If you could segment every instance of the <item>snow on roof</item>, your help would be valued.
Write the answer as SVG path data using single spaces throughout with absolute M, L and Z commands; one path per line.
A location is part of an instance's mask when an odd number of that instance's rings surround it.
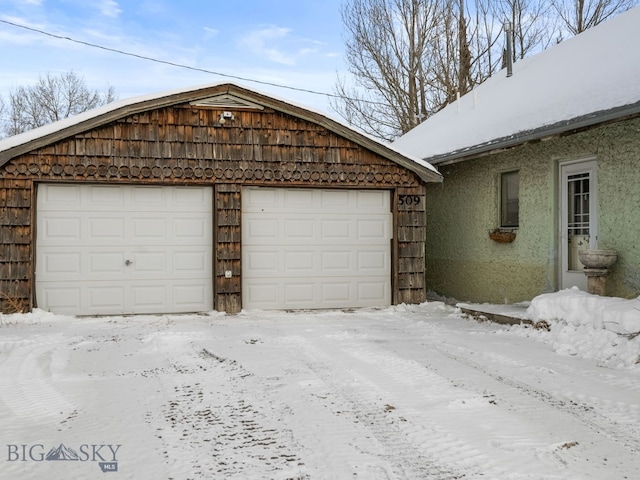
M 369 135 L 361 132 L 357 132 L 350 126 L 319 111 L 242 86 L 225 82 L 178 89 L 129 98 L 113 102 L 98 108 L 4 139 L 0 141 L 0 165 L 2 165 L 2 157 L 11 154 L 10 150 L 19 147 L 23 148 L 32 142 L 41 141 L 47 137 L 53 138 L 68 129 L 80 128 L 86 123 L 86 129 L 93 128 L 104 118 L 108 118 L 120 110 L 130 115 L 136 106 L 143 106 L 153 102 L 167 100 L 163 103 L 180 102 L 185 101 L 185 95 L 192 94 L 194 99 L 201 98 L 210 94 L 211 90 L 217 87 L 223 87 L 255 94 L 262 97 L 271 99 L 286 110 L 286 105 L 299 112 L 308 112 L 312 120 L 337 133 L 339 129 L 355 141 L 359 138 L 363 139 L 368 145 L 389 155 L 402 157 L 402 165 L 412 170 L 415 163 L 416 169 L 426 173 L 417 172 L 424 180 L 433 181 L 439 181 L 441 177 L 438 171 L 429 163 L 406 152 L 399 150 L 392 145 L 383 143 Z
M 640 7 L 636 7 L 574 37 L 533 56 L 516 62 L 513 66 L 513 76 L 506 78 L 506 70 L 501 71 L 394 142 L 394 147 L 420 158 L 436 162 L 451 154 L 464 152 L 516 139 L 523 134 L 594 114 L 634 105 L 640 110 Z M 600 115 L 592 115 L 596 120 Z
M 79 124 L 86 121 L 132 105 L 158 99 L 191 91 L 196 91 L 203 88 L 215 87 L 222 84 L 212 84 L 204 86 L 179 89 L 118 100 L 88 111 L 27 131 L 23 133 L 0 140 L 0 152 L 7 150 L 20 145 L 25 144 L 37 139 Z

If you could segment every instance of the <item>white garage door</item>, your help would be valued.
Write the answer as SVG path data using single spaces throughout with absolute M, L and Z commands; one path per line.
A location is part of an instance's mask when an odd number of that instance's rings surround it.
M 245 187 L 242 191 L 242 236 L 243 308 L 277 309 L 300 308 L 339 308 L 389 305 L 391 301 L 390 244 L 393 217 L 390 211 L 390 193 L 386 191 L 299 189 Z
M 97 185 L 43 184 L 38 187 L 37 206 L 36 276 L 36 299 L 38 307 L 52 312 L 75 314 L 174 313 L 212 310 L 212 193 L 209 187 L 111 186 Z

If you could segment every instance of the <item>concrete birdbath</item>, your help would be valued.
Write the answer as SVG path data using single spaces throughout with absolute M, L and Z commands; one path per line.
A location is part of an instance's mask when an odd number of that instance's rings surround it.
M 578 254 L 580 262 L 584 265 L 584 272 L 587 277 L 587 289 L 589 293 L 604 296 L 605 294 L 605 279 L 610 267 L 617 261 L 617 252 L 610 250 L 580 250 Z

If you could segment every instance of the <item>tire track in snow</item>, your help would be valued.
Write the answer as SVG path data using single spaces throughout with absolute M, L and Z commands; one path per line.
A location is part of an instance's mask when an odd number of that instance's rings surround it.
M 329 341 L 318 347 L 303 340 L 295 342 L 303 356 L 307 358 L 306 365 L 326 385 L 328 390 L 341 396 L 350 406 L 350 410 L 357 420 L 370 430 L 382 447 L 382 452 L 377 455 L 388 465 L 385 473 L 380 472 L 378 478 L 400 479 L 449 480 L 465 477 L 468 472 L 458 471 L 455 466 L 456 460 L 474 463 L 471 459 L 478 453 L 462 442 L 447 437 L 447 433 L 432 427 L 426 430 L 421 428 L 408 429 L 402 425 L 407 421 L 395 412 L 396 406 L 384 402 L 394 397 L 394 392 L 402 391 L 429 384 L 436 390 L 441 379 L 428 373 L 425 369 L 396 357 L 384 357 L 362 351 L 356 352 L 345 346 L 338 345 L 328 337 Z M 396 362 L 392 376 L 385 370 L 384 364 Z M 353 365 L 358 363 L 363 365 L 357 370 L 345 369 L 344 365 Z M 445 450 L 450 457 L 444 462 L 439 458 Z M 410 385 L 394 379 L 410 379 Z M 437 398 L 438 392 L 431 391 Z M 481 470 L 471 467 L 477 473 Z
M 635 453 L 640 453 L 640 433 L 637 426 L 629 423 L 621 424 L 598 413 L 589 404 L 574 401 L 568 397 L 562 398 L 563 395 L 538 389 L 526 383 L 503 374 L 471 359 L 469 355 L 453 353 L 433 343 L 425 346 L 448 358 L 482 373 L 528 397 L 534 399 L 563 413 L 568 414 L 593 431 L 603 435 Z M 512 402 L 513 408 L 517 409 L 518 401 Z M 460 351 L 464 351 L 463 347 L 458 347 Z M 633 410 L 632 406 L 624 407 Z
M 495 397 L 486 393 L 465 390 L 448 379 L 429 370 L 415 360 L 408 360 L 376 345 L 369 346 L 360 343 L 344 346 L 343 350 L 372 367 L 366 371 L 379 373 L 368 376 L 390 394 L 398 396 L 398 415 L 405 415 L 408 421 L 399 425 L 418 449 L 438 459 L 438 463 L 460 475 L 481 476 L 485 478 L 566 478 L 557 476 L 558 469 L 563 470 L 567 467 L 557 454 L 554 446 L 528 438 L 526 425 L 521 433 L 502 436 L 501 440 L 503 445 L 517 446 L 508 458 L 497 463 L 492 459 L 499 445 L 487 443 L 487 435 L 495 436 L 502 423 L 507 431 L 517 419 L 510 412 L 498 407 Z M 442 412 L 445 418 L 452 415 L 451 411 L 458 411 L 458 417 L 468 419 L 462 429 L 455 423 L 441 422 L 437 412 Z M 489 433 L 482 426 L 483 420 L 489 419 L 492 426 Z M 384 381 L 385 377 L 393 381 Z
M 175 366 L 177 375 L 171 393 L 167 393 L 168 400 L 162 410 L 165 427 L 158 430 L 156 435 L 165 445 L 165 458 L 170 471 L 169 478 L 209 478 L 233 479 L 258 478 L 255 472 L 260 472 L 260 478 L 293 478 L 304 480 L 302 459 L 291 449 L 296 443 L 292 441 L 291 433 L 279 426 L 274 406 L 252 392 L 260 392 L 260 387 L 252 385 L 253 375 L 233 360 L 219 356 L 206 349 L 201 349 L 197 355 L 191 356 L 190 361 Z M 204 372 L 211 372 L 210 381 L 203 383 L 197 381 Z
M 622 426 L 629 431 L 629 435 L 640 439 L 640 430 L 637 426 L 640 422 L 640 405 L 617 401 L 613 401 L 596 396 L 579 393 L 571 391 L 552 391 L 551 393 L 554 397 L 564 401 L 568 404 L 574 405 L 578 405 L 586 409 L 591 409 L 590 405 L 595 405 L 600 410 L 607 411 L 607 417 L 611 419 L 618 428 Z
M 357 329 L 349 330 L 349 335 L 327 335 L 324 342 L 313 338 L 299 347 L 302 355 L 311 356 L 307 363 L 328 386 L 327 390 L 336 392 L 351 400 L 356 412 L 361 401 L 375 410 L 392 398 L 391 404 L 399 407 L 388 414 L 399 420 L 406 415 L 407 423 L 396 423 L 396 430 L 407 438 L 413 449 L 421 453 L 421 460 L 442 466 L 450 472 L 439 478 L 475 478 L 555 480 L 584 477 L 572 470 L 587 458 L 594 463 L 593 472 L 620 472 L 619 478 L 631 478 L 632 465 L 614 465 L 601 455 L 599 435 L 579 434 L 583 426 L 523 391 L 507 386 L 459 361 L 415 340 L 415 336 L 401 328 L 385 325 L 376 337 L 376 325 L 367 327 L 365 336 L 359 334 Z M 412 399 L 421 391 L 427 396 L 431 393 L 418 387 L 425 383 L 434 385 L 433 394 L 446 402 L 449 387 L 448 404 L 433 405 L 404 403 L 401 398 Z M 407 476 L 399 469 L 390 471 L 397 478 L 438 478 L 413 473 Z M 550 437 L 548 431 L 549 419 L 557 419 L 561 428 L 553 430 L 559 435 Z M 362 387 L 361 376 L 371 382 L 371 390 Z M 567 432 L 578 433 L 579 437 L 561 438 Z M 323 366 L 328 370 L 322 375 Z M 439 336 L 431 340 L 439 342 Z
M 72 413 L 77 406 L 55 387 L 54 378 L 56 370 L 64 367 L 65 360 L 57 356 L 66 351 L 59 348 L 60 343 L 67 342 L 60 336 L 53 339 L 49 337 L 20 342 L 8 342 L 1 345 L 0 350 L 7 356 L 0 364 L 0 400 L 15 417 L 37 421 L 41 419 L 53 417 L 63 417 Z

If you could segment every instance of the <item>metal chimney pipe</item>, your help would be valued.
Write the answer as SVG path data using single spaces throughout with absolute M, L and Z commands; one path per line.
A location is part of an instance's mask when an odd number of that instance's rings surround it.
M 513 73 L 513 43 L 512 45 L 513 38 L 513 24 L 509 21 L 504 22 L 504 28 L 506 36 L 506 55 L 507 77 L 511 77 Z

